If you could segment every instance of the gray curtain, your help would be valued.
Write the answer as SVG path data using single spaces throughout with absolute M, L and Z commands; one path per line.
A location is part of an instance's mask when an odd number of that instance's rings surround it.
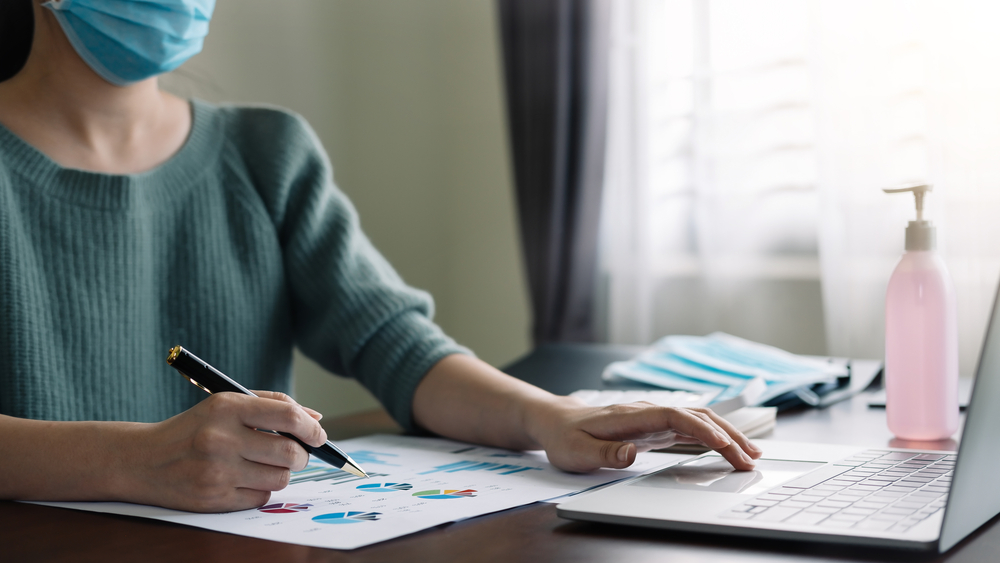
M 508 120 L 522 244 L 532 301 L 534 343 L 595 340 L 595 299 L 599 211 L 603 178 L 607 104 L 607 73 L 610 0 L 498 0 L 505 74 Z

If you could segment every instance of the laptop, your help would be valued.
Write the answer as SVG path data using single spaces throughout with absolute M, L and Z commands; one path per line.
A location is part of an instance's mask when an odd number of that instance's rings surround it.
M 626 481 L 558 504 L 558 515 L 570 519 L 709 533 L 851 544 L 945 552 L 1000 512 L 1000 490 L 992 479 L 1000 465 L 1000 449 L 995 438 L 1000 418 L 1000 297 L 998 293 L 985 339 L 958 452 L 855 447 L 823 444 L 762 441 L 764 455 L 754 471 L 736 472 L 720 455 L 711 452 L 636 479 Z

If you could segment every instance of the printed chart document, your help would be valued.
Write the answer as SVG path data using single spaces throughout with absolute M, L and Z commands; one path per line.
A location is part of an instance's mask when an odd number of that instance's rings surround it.
M 574 493 L 643 474 L 688 458 L 685 454 L 639 453 L 635 464 L 627 470 L 604 469 L 590 474 L 569 474 L 550 466 L 544 452 L 517 452 L 477 446 L 436 438 L 378 435 L 338 442 L 338 446 L 369 472 L 370 479 L 359 478 L 313 458 L 304 470 L 293 473 L 289 487 L 274 493 L 267 505 L 257 509 L 221 514 L 198 514 L 134 504 L 103 502 L 47 502 L 43 505 L 151 518 L 252 537 L 324 548 L 354 549 L 451 522 Z

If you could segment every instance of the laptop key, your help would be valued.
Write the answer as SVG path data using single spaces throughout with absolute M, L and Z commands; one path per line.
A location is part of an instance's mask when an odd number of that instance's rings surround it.
M 849 488 L 851 490 L 862 491 L 870 493 L 878 490 L 882 487 L 872 485 L 864 484 L 859 483 Z
M 912 458 L 917 455 L 913 453 L 903 452 L 890 452 L 877 459 L 880 461 L 887 460 L 900 460 L 898 461 L 906 460 Z
M 816 506 L 803 510 L 806 512 L 827 514 L 827 515 L 836 513 L 840 511 L 840 508 Z
M 793 508 L 797 508 L 801 509 L 810 507 L 813 503 L 809 502 L 805 502 L 796 500 L 788 500 L 779 504 L 778 506 L 785 507 Z
M 734 511 L 730 511 L 724 513 L 720 515 L 721 518 L 734 519 L 751 519 L 754 515 L 753 513 L 745 512 Z
M 854 522 L 858 522 L 865 519 L 867 515 L 852 514 L 848 514 L 841 512 L 830 516 L 830 519 L 835 520 L 840 520 Z
M 864 509 L 877 510 L 887 506 L 888 503 L 874 502 L 861 501 L 852 505 L 852 509 Z
M 869 519 L 858 523 L 855 527 L 857 529 L 876 531 L 884 531 L 895 525 L 895 521 L 883 520 L 875 520 Z
M 852 506 L 853 507 L 846 508 L 840 513 L 845 514 L 852 514 L 857 515 L 868 516 L 874 514 L 877 510 L 877 508 L 866 508 L 862 507 Z
M 783 485 L 784 487 L 808 489 L 818 485 L 849 470 L 851 468 L 843 466 L 826 465 Z
M 905 509 L 918 510 L 924 506 L 924 503 L 910 502 L 904 501 L 900 501 L 892 505 L 893 508 L 900 508 Z
M 822 521 L 828 517 L 828 514 L 813 512 L 808 512 L 804 511 L 794 515 L 785 520 L 785 523 L 791 524 L 808 525 L 814 525 Z
M 802 509 L 777 506 L 771 508 L 766 511 L 754 516 L 754 521 L 775 522 L 780 522 L 792 515 L 798 513 Z
M 905 484 L 911 483 L 918 487 L 930 482 L 934 480 L 933 478 L 917 476 L 910 476 L 898 482 Z
M 897 522 L 905 519 L 906 515 L 896 514 L 879 513 L 873 515 L 868 518 L 872 520 Z
M 811 492 L 814 491 L 821 491 L 834 492 L 842 490 L 848 487 L 847 486 L 841 485 L 832 485 L 824 483 L 807 489 Z

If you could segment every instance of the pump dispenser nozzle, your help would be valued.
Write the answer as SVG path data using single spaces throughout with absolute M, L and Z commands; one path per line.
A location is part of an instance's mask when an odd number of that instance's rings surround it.
M 936 246 L 936 237 L 935 228 L 931 222 L 923 219 L 923 203 L 925 194 L 932 191 L 932 186 L 924 184 L 892 189 L 882 189 L 886 193 L 892 193 L 913 192 L 915 199 L 917 216 L 915 221 L 910 221 L 906 230 L 906 244 L 905 249 L 909 251 L 934 250 Z

